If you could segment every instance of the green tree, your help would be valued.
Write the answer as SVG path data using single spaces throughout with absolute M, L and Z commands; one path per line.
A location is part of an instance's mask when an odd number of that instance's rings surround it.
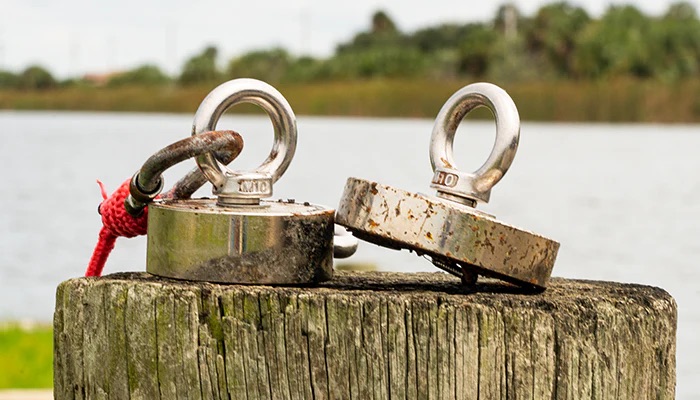
M 531 30 L 532 21 L 528 18 L 523 16 L 511 2 L 503 5 L 497 10 L 492 29 L 485 27 L 475 31 L 474 36 L 478 35 L 481 44 L 464 43 L 464 54 L 473 56 L 465 59 L 473 61 L 465 65 L 472 65 L 471 73 L 478 76 L 486 75 L 488 79 L 503 82 L 510 82 L 547 78 L 552 74 L 547 67 L 527 46 L 524 33 Z
M 205 49 L 201 53 L 190 58 L 185 64 L 182 72 L 179 78 L 179 82 L 186 85 L 204 82 L 211 82 L 219 79 L 219 73 L 216 64 L 218 53 L 217 47 L 210 46 Z
M 677 2 L 670 5 L 669 8 L 664 16 L 664 19 L 669 20 L 692 22 L 694 21 L 697 22 L 697 13 L 695 8 L 690 2 L 680 1 L 682 2 Z
M 292 62 L 292 58 L 284 49 L 278 48 L 268 50 L 254 51 L 233 59 L 229 63 L 226 74 L 230 77 L 248 77 L 260 79 L 272 83 L 278 83 L 284 79 Z
M 372 17 L 372 33 L 376 35 L 393 34 L 398 33 L 398 29 L 393 21 L 384 11 L 381 10 L 374 13 Z
M 21 88 L 33 90 L 43 90 L 53 88 L 58 84 L 49 71 L 42 67 L 37 65 L 33 65 L 26 68 L 19 76 L 19 85 Z
M 671 5 L 665 15 L 654 24 L 653 30 L 655 39 L 653 51 L 654 55 L 652 67 L 655 76 L 666 81 L 672 81 L 696 75 L 700 72 L 700 26 L 695 9 L 690 3 L 680 2 Z
M 341 53 L 328 61 L 328 77 L 346 79 L 357 78 L 396 77 L 405 77 L 418 76 L 425 72 L 425 57 L 415 48 L 396 46 L 394 47 L 375 47 L 361 51 Z
M 464 38 L 459 47 L 459 52 L 458 73 L 465 74 L 477 78 L 483 77 L 488 69 L 494 55 L 495 45 L 499 39 L 498 34 L 492 29 L 482 24 L 470 24 L 466 30 Z
M 13 89 L 19 87 L 19 78 L 16 74 L 9 71 L 0 70 L 0 89 Z
M 438 26 L 421 29 L 408 36 L 407 40 L 410 44 L 415 46 L 423 52 L 427 53 L 431 53 L 443 50 L 457 50 L 463 42 L 467 39 L 472 29 L 472 25 L 442 24 Z
M 360 51 L 378 47 L 401 46 L 406 46 L 405 38 L 388 15 L 382 11 L 377 11 L 372 17 L 370 29 L 369 31 L 359 33 L 348 43 L 343 43 L 337 46 L 336 50 L 336 54 Z
M 560 75 L 567 76 L 573 71 L 573 55 L 576 44 L 576 39 L 580 33 L 590 22 L 590 18 L 583 8 L 572 6 L 565 2 L 558 2 L 541 7 L 533 19 L 526 35 L 526 41 L 529 50 L 543 57 L 555 70 Z
M 591 23 L 583 30 L 577 44 L 574 56 L 574 70 L 578 76 L 596 78 L 609 76 L 626 75 L 638 77 L 648 77 L 652 75 L 653 50 L 652 21 L 636 8 L 629 6 L 611 6 L 600 20 Z
M 410 76 L 417 76 L 424 72 L 427 64 L 425 58 L 417 47 L 411 45 L 407 38 L 399 31 L 394 23 L 384 11 L 378 11 L 372 17 L 370 30 L 356 35 L 349 43 L 341 44 L 337 47 L 335 56 L 330 59 L 325 66 L 325 71 L 329 77 L 346 79 L 351 78 L 364 78 Z
M 330 73 L 328 67 L 328 61 L 311 57 L 306 56 L 294 59 L 293 59 L 287 69 L 284 80 L 295 82 L 303 82 L 316 81 L 330 78 Z
M 139 85 L 144 86 L 154 86 L 166 84 L 170 81 L 170 78 L 165 74 L 155 65 L 146 64 L 129 71 L 125 72 L 114 77 L 109 80 L 108 85 L 111 86 Z

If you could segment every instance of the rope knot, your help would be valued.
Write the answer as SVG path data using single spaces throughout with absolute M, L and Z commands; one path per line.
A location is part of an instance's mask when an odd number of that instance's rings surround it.
M 147 234 L 147 218 L 148 208 L 145 208 L 142 214 L 138 217 L 131 216 L 126 210 L 123 203 L 129 194 L 129 190 L 130 180 L 126 180 L 111 196 L 105 198 L 99 208 L 102 219 L 103 226 L 113 235 L 117 237 L 121 236 L 129 238 L 141 235 Z M 98 182 L 102 187 L 102 182 Z
M 124 202 L 129 193 L 130 178 L 124 182 L 112 195 L 107 196 L 104 186 L 99 180 L 97 181 L 100 187 L 103 200 L 98 209 L 102 217 L 103 226 L 99 234 L 99 239 L 89 263 L 85 276 L 100 276 L 107 259 L 115 244 L 117 237 L 123 236 L 129 238 L 147 234 L 147 217 L 148 211 L 147 207 L 139 217 L 132 217 L 126 210 L 124 206 Z

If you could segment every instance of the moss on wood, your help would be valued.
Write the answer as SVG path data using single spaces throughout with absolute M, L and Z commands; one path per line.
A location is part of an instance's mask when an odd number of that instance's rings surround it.
M 403 399 L 424 398 L 447 399 L 486 398 L 619 399 L 674 399 L 676 304 L 669 294 L 658 288 L 638 285 L 553 279 L 547 292 L 535 295 L 520 293 L 517 288 L 494 282 L 481 283 L 469 293 L 451 276 L 439 273 L 420 274 L 339 272 L 334 280 L 314 288 L 223 285 L 166 280 L 140 272 L 68 280 L 58 287 L 55 318 L 55 398 L 60 399 L 106 398 L 337 399 Z

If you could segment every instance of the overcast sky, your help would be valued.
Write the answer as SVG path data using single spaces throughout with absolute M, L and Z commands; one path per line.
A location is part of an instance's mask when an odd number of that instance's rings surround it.
M 40 64 L 61 78 L 126 69 L 146 63 L 156 64 L 168 73 L 179 71 L 185 60 L 211 43 L 219 48 L 221 62 L 250 50 L 281 46 L 295 54 L 330 55 L 337 43 L 348 40 L 357 32 L 367 29 L 373 12 L 380 9 L 385 10 L 401 30 L 409 32 L 420 28 L 445 22 L 485 21 L 492 19 L 501 1 L 435 0 L 428 1 L 400 0 L 352 0 L 348 1 L 318 0 L 223 1 L 139 0 L 100 1 L 78 0 L 0 0 L 0 69 L 19 71 L 31 64 Z M 662 14 L 673 1 L 666 0 L 637 0 L 625 1 L 593 0 L 569 2 L 582 6 L 592 15 L 598 16 L 611 4 L 632 3 L 649 15 Z M 515 4 L 525 15 L 531 15 L 542 5 L 552 1 L 534 0 L 515 0 Z M 700 0 L 691 0 L 697 9 Z

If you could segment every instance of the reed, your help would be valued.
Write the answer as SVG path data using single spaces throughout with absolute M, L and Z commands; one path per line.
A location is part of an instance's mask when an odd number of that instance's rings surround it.
M 617 79 L 608 81 L 552 81 L 500 84 L 516 100 L 522 120 L 539 121 L 595 122 L 647 122 L 667 123 L 674 122 L 691 123 L 700 122 L 700 80 L 696 79 L 670 84 L 648 80 Z M 283 83 L 276 85 L 289 101 L 298 115 L 381 117 L 413 117 L 434 118 L 445 101 L 454 91 L 471 82 L 464 80 L 369 80 L 308 83 Z M 163 86 L 159 87 L 131 87 L 109 88 L 75 87 L 38 92 L 6 91 L 0 93 L 0 109 L 27 110 L 77 110 L 100 111 L 174 112 L 193 113 L 203 98 L 217 83 L 192 87 Z M 234 108 L 234 112 L 253 113 L 254 107 L 240 106 Z

